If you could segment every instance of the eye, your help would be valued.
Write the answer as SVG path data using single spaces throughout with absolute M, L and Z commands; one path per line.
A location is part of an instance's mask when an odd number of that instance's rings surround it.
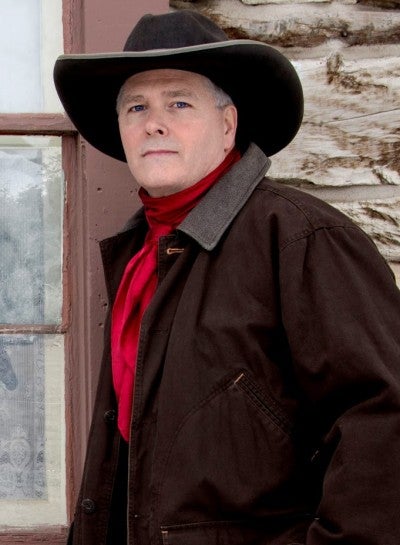
M 186 102 L 182 101 L 178 101 L 174 103 L 174 107 L 181 109 L 190 107 L 190 105 Z
M 129 109 L 129 111 L 135 112 L 139 112 L 144 111 L 145 107 L 144 105 L 140 104 L 132 106 Z

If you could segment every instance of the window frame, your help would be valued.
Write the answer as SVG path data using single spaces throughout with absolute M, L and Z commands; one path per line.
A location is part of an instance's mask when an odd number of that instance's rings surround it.
M 49 135 L 62 137 L 62 168 L 67 180 L 71 162 L 71 151 L 75 156 L 75 150 L 69 148 L 76 148 L 76 131 L 70 121 L 62 114 L 1 114 L 0 119 L 0 135 L 10 136 L 15 135 L 41 136 Z M 62 297 L 62 311 L 60 323 L 55 325 L 39 324 L 0 324 L 0 334 L 64 334 L 64 352 L 65 372 L 68 367 L 67 346 L 71 346 L 70 277 L 66 263 L 70 254 L 70 238 L 69 234 L 70 224 L 68 203 L 71 199 L 69 184 L 66 184 L 63 217 L 63 230 Z M 56 545 L 65 543 L 68 527 L 64 525 L 52 526 L 43 525 L 24 529 L 9 528 L 0 531 L 0 544 L 15 545 L 25 543 L 32 545 L 48 543 Z M 69 478 L 69 468 L 71 464 L 68 445 L 71 444 L 71 431 L 70 426 L 66 425 L 66 464 L 67 468 L 66 491 L 66 504 L 68 521 L 70 518 L 71 504 L 68 500 L 73 493 Z M 72 416 L 70 409 L 70 403 L 71 389 L 66 388 L 65 404 L 66 408 L 66 423 L 71 422 Z M 69 154 L 64 152 L 70 149 Z

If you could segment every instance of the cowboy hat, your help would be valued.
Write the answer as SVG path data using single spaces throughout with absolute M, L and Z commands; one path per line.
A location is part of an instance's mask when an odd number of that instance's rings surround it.
M 187 9 L 160 15 L 146 15 L 141 18 L 128 37 L 123 52 L 96 54 L 62 55 L 57 59 L 54 70 L 55 85 L 66 112 L 82 136 L 95 147 L 106 154 L 122 161 L 126 161 L 120 138 L 116 108 L 116 99 L 122 85 L 130 76 L 143 71 L 166 68 L 190 71 L 204 75 L 225 91 L 232 99 L 238 110 L 239 123 L 237 137 L 238 146 L 244 148 L 253 140 L 268 156 L 276 153 L 285 147 L 295 136 L 301 123 L 303 112 L 303 96 L 301 84 L 293 66 L 285 56 L 267 44 L 251 40 L 229 40 L 225 33 L 213 22 L 199 13 Z

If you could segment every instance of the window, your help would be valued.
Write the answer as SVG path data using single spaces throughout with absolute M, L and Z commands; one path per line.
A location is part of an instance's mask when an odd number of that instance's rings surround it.
M 61 170 L 61 147 L 59 138 L 39 137 L 11 137 L 1 136 L 0 142 L 0 250 L 2 257 L 0 264 L 0 385 L 0 499 L 2 506 L 0 513 L 0 526 L 22 526 L 65 523 L 65 508 L 63 352 L 62 319 L 62 234 L 63 184 Z
M 67 331 L 66 302 L 63 290 L 63 224 L 65 192 L 61 148 L 62 135 L 71 130 L 61 113 L 62 109 L 52 84 L 52 71 L 55 59 L 62 51 L 62 0 L 3 0 L 0 22 L 0 70 L 3 76 L 0 93 L 0 283 L 0 543 L 4 542 L 1 535 L 7 533 L 7 544 L 17 542 L 16 533 L 34 531 L 46 526 L 48 537 L 42 540 L 57 542 L 49 533 L 48 527 L 60 529 L 67 524 L 66 504 L 64 358 L 64 337 Z
M 0 20 L 0 70 L 3 76 L 0 88 L 0 113 L 43 112 L 61 112 L 62 108 L 57 98 L 52 81 L 52 73 L 55 57 L 62 52 L 62 0 L 2 0 L 2 8 Z

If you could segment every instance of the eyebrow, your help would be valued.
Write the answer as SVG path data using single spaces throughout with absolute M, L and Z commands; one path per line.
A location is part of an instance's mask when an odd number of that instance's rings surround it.
M 169 91 L 165 91 L 163 94 L 170 98 L 182 97 L 186 97 L 191 98 L 189 97 L 197 98 L 197 94 L 194 92 L 190 90 L 186 89 L 181 89 L 173 90 Z
M 197 98 L 198 95 L 194 92 L 188 89 L 182 88 L 183 89 L 170 90 L 164 91 L 162 94 L 168 98 L 175 98 L 179 97 L 188 98 Z M 145 96 L 141 94 L 133 94 L 128 91 L 122 95 L 122 103 L 133 102 L 140 102 L 146 100 Z

